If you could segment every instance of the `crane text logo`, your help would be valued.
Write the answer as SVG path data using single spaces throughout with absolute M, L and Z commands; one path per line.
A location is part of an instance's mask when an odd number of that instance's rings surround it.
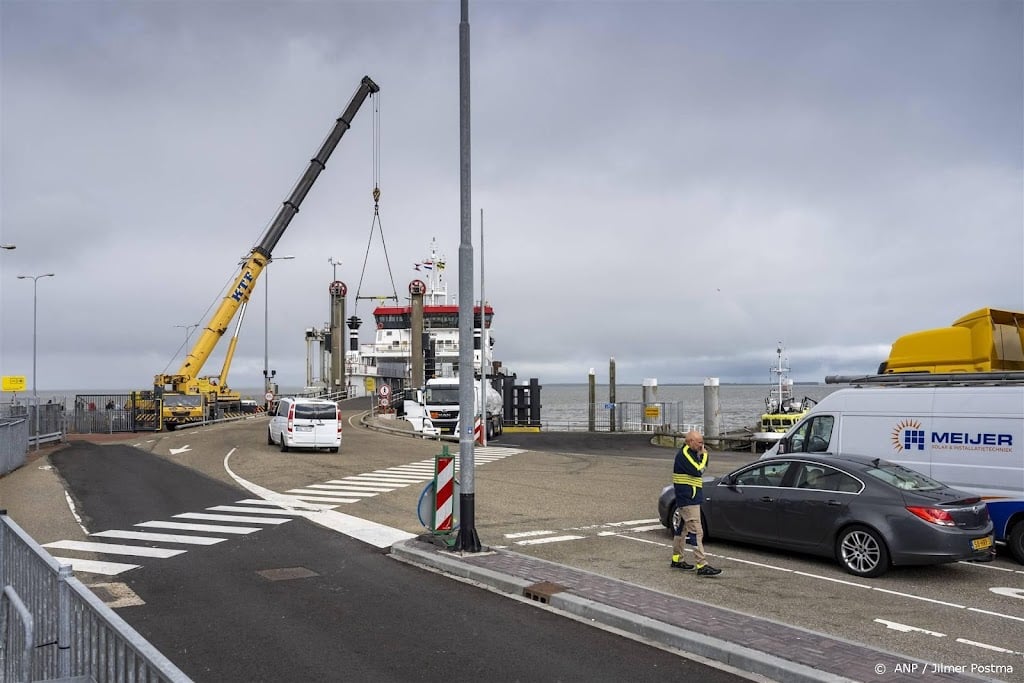
M 236 301 L 241 302 L 247 295 L 253 280 L 254 279 L 251 271 L 246 271 L 235 290 L 231 296 Z

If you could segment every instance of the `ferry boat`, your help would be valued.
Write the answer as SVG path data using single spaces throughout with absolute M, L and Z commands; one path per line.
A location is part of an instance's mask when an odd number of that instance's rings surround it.
M 755 442 L 772 443 L 777 441 L 810 410 L 815 401 L 807 397 L 802 400 L 795 400 L 793 392 L 793 381 L 789 376 L 788 360 L 783 357 L 783 349 L 781 341 L 777 348 L 777 363 L 770 370 L 772 378 L 768 395 L 765 400 L 766 410 L 761 416 L 758 427 L 752 437 Z
M 375 331 L 372 343 L 350 344 L 345 361 L 345 375 L 349 397 L 363 396 L 384 382 L 395 391 L 410 387 L 412 374 L 412 304 L 395 305 L 378 305 L 373 312 Z M 424 294 L 423 328 L 429 339 L 424 349 L 428 364 L 433 361 L 435 376 L 451 377 L 457 374 L 459 359 L 459 309 L 454 295 L 450 295 L 446 278 L 446 260 L 438 251 L 435 239 L 431 244 L 429 257 L 415 264 L 416 278 L 425 285 Z M 474 333 L 473 372 L 478 377 L 483 366 L 489 374 L 493 371 L 492 348 L 494 340 L 489 334 L 494 311 L 491 306 L 484 304 L 484 331 L 480 329 L 481 305 L 474 305 Z M 357 334 L 358 326 L 354 329 L 349 319 L 350 335 Z M 485 335 L 488 343 L 481 343 Z

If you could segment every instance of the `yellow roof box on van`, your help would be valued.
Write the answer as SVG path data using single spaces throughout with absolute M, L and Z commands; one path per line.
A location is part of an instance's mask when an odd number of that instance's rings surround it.
M 1024 313 L 983 308 L 961 317 L 949 327 L 920 331 L 901 336 L 893 343 L 888 359 L 879 366 L 878 374 L 889 374 L 914 372 L 941 373 L 1006 371 L 1024 371 Z

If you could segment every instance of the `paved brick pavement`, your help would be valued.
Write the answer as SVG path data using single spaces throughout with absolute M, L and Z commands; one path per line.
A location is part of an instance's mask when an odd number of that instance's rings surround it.
M 428 534 L 393 546 L 391 552 L 396 558 L 481 583 L 502 592 L 521 595 L 547 604 L 553 608 L 630 633 L 652 641 L 778 681 L 844 682 L 849 681 L 896 683 L 931 681 L 976 681 L 984 679 L 953 673 L 898 673 L 897 666 L 912 663 L 907 657 L 765 619 L 673 595 L 505 550 L 486 550 L 480 553 L 453 552 Z

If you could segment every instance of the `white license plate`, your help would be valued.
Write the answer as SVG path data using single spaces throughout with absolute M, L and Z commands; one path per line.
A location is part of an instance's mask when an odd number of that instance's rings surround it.
M 309 432 L 313 430 L 313 427 L 310 425 L 297 425 L 296 427 L 296 431 L 301 432 Z

